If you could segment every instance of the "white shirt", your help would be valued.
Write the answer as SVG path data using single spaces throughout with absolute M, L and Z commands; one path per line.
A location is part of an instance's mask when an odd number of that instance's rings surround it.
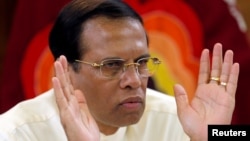
M 48 91 L 35 98 L 21 102 L 8 111 L 1 115 L 0 116 L 0 141 L 67 141 L 67 137 L 61 124 L 57 106 L 55 101 L 54 94 L 52 89 Z M 190 140 L 183 130 L 178 118 L 176 108 L 176 104 L 174 98 L 151 89 L 147 89 L 146 103 L 146 107 L 143 116 L 137 124 L 119 128 L 117 132 L 112 135 L 107 136 L 101 133 L 101 141 L 188 141 Z

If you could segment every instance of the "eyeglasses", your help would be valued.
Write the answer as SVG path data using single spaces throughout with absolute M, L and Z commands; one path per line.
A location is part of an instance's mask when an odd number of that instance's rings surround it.
M 103 60 L 100 64 L 96 63 L 94 63 L 78 60 L 74 60 L 77 62 L 78 62 L 90 65 L 93 67 L 97 67 L 100 68 L 100 73 L 104 76 L 108 78 L 115 78 L 119 77 L 122 73 L 126 71 L 126 69 L 130 66 L 134 66 L 138 75 L 139 75 L 142 77 L 149 77 L 153 75 L 156 71 L 158 67 L 161 62 L 158 58 L 148 57 L 144 58 L 142 58 L 137 61 L 138 62 L 132 63 L 125 63 L 125 60 L 121 59 L 111 59 Z

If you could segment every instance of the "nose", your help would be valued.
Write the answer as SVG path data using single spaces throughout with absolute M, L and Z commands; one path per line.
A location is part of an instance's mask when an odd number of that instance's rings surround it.
M 142 83 L 141 80 L 140 76 L 138 72 L 138 63 L 130 63 L 123 67 L 123 73 L 121 77 L 121 84 L 120 82 L 121 87 L 125 88 L 126 87 L 136 88 L 141 86 Z

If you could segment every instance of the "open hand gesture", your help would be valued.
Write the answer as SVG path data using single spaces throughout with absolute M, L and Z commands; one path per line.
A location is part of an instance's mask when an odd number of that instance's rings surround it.
M 192 141 L 202 141 L 207 140 L 207 129 L 209 124 L 230 124 L 235 105 L 235 95 L 236 91 L 239 72 L 239 63 L 233 63 L 233 52 L 230 50 L 226 51 L 225 55 L 223 60 L 222 51 L 222 45 L 218 43 L 214 45 L 211 67 L 210 69 L 210 62 L 209 53 L 208 49 L 204 49 L 201 56 L 200 61 L 200 68 L 199 72 L 198 85 L 193 99 L 189 103 L 187 95 L 184 89 L 179 85 L 175 85 L 174 89 L 177 105 L 178 115 L 182 125 L 186 133 L 188 134 Z
M 95 121 L 91 115 L 88 108 L 84 94 L 79 90 L 74 90 L 74 89 L 69 78 L 68 70 L 68 66 L 66 58 L 62 55 L 54 64 L 56 75 L 56 76 L 52 78 L 52 81 L 55 93 L 56 100 L 59 110 L 60 114 L 60 118 L 67 136 L 68 140 L 73 141 L 99 141 L 100 139 L 100 135 L 98 127 Z

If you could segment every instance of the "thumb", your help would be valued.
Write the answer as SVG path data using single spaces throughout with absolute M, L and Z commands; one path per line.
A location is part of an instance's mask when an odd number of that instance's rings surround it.
M 174 84 L 174 93 L 177 106 L 177 110 L 179 115 L 181 111 L 185 111 L 184 109 L 188 107 L 188 103 L 189 103 L 187 94 L 185 90 L 180 84 L 176 84 L 175 86 Z

